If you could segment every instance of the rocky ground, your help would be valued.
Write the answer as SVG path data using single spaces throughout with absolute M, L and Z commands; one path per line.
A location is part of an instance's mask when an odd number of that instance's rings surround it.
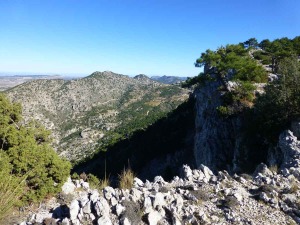
M 207 167 L 203 165 L 193 171 L 188 165 L 183 165 L 181 177 L 174 177 L 172 181 L 167 182 L 160 176 L 155 177 L 153 182 L 144 182 L 135 177 L 133 187 L 129 190 L 121 190 L 117 188 L 106 187 L 102 190 L 97 190 L 90 188 L 88 183 L 82 180 L 69 180 L 64 185 L 59 198 L 54 198 L 46 204 L 37 212 L 31 213 L 21 225 L 32 224 L 117 224 L 176 224 L 296 224 L 300 224 L 300 143 L 292 131 L 286 131 L 281 134 L 278 146 L 283 155 L 283 161 L 280 168 L 273 166 L 269 168 L 264 164 L 259 164 L 253 175 L 244 174 L 231 176 L 225 171 L 219 171 L 216 175 Z

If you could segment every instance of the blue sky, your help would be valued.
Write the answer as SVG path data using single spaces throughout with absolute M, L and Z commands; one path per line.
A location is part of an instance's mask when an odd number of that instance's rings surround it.
M 208 1 L 194 0 L 87 0 L 0 0 L 0 72 L 5 72 L 17 74 L 25 73 L 38 74 L 74 74 L 88 75 L 95 71 L 101 71 L 108 70 L 123 74 L 132 75 L 140 74 L 155 75 L 193 76 L 199 73 L 199 68 L 195 68 L 193 63 L 200 54 L 208 48 L 214 49 L 225 44 L 242 42 L 251 37 L 256 37 L 259 41 L 266 38 L 273 39 L 283 37 L 293 38 L 300 35 L 300 0 L 254 0 L 250 1 L 236 0 L 212 0 Z

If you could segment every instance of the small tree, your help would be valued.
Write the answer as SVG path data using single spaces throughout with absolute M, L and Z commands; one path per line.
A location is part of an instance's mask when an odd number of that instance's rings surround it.
M 263 50 L 267 50 L 265 49 L 269 47 L 271 43 L 269 39 L 265 39 L 261 41 L 258 46 Z
M 256 101 L 255 108 L 255 112 L 258 129 L 269 141 L 277 141 L 279 133 L 284 129 L 289 126 L 291 121 L 300 117 L 300 74 L 299 70 L 300 68 L 299 63 L 296 57 L 289 57 L 291 58 L 286 58 L 280 61 L 278 68 L 278 71 L 280 74 L 278 79 L 272 82 L 265 87 L 265 94 L 261 95 Z
M 249 39 L 243 43 L 245 48 L 255 48 L 255 50 L 258 46 L 258 42 L 256 38 L 251 38 Z
M 11 170 L 10 174 L 16 177 L 23 177 L 26 173 L 26 182 L 27 190 L 23 199 L 27 201 L 37 201 L 43 198 L 47 195 L 59 191 L 61 186 L 69 175 L 71 166 L 69 162 L 60 158 L 50 146 L 49 130 L 48 132 L 39 124 L 33 121 L 31 123 L 27 124 L 22 123 L 21 110 L 21 106 L 18 104 L 10 103 L 8 99 L 2 94 L 0 94 L 0 154 L 7 156 L 6 159 L 11 166 Z

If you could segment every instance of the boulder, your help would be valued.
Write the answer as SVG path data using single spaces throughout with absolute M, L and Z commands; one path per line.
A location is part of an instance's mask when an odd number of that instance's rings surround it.
M 63 219 L 61 224 L 64 225 L 70 225 L 70 222 L 68 218 L 65 218 Z
M 108 200 L 110 200 L 114 195 L 115 197 L 115 191 L 112 187 L 108 186 L 109 187 L 105 187 L 103 190 L 104 197 Z
M 70 212 L 70 218 L 72 222 L 76 220 L 80 209 L 79 203 L 75 198 L 71 203 L 69 208 Z
M 95 204 L 94 208 L 96 212 L 97 216 L 101 216 L 108 217 L 109 215 L 110 208 L 108 203 L 106 199 L 104 197 L 100 196 L 98 201 Z
M 188 180 L 192 180 L 193 178 L 193 173 L 191 169 L 188 165 L 183 165 L 182 171 L 183 169 L 183 177 Z
M 110 216 L 104 216 L 100 217 L 97 221 L 97 224 L 100 225 L 112 225 L 112 223 L 109 217 Z
M 91 203 L 96 203 L 97 202 L 99 198 L 99 194 L 98 190 L 93 190 L 91 191 L 90 200 L 93 202 Z
M 257 166 L 255 171 L 253 175 L 255 177 L 259 176 L 264 177 L 272 177 L 273 175 L 273 174 L 268 168 L 266 164 L 262 163 Z
M 150 197 L 145 197 L 143 205 L 145 213 L 149 213 L 152 209 L 152 202 Z
M 209 180 L 211 177 L 212 176 L 214 175 L 212 171 L 206 166 L 202 164 L 201 163 L 200 168 L 204 174 L 205 177 Z
M 135 188 L 132 188 L 130 192 L 130 198 L 132 201 L 137 202 L 139 200 L 140 200 L 142 194 L 143 193 Z
M 142 180 L 138 179 L 140 178 L 135 177 L 134 180 L 133 185 L 135 188 L 142 187 L 144 186 L 144 182 L 143 184 Z
M 65 183 L 63 184 L 62 189 L 62 193 L 67 194 L 69 194 L 74 193 L 74 192 L 76 188 L 75 184 L 73 183 L 70 177 L 69 177 Z
M 159 212 L 155 211 L 151 211 L 148 215 L 147 217 L 148 223 L 150 225 L 157 225 L 159 220 L 163 219 L 162 218 L 161 214 Z
M 92 212 L 91 207 L 91 203 L 92 205 L 91 201 L 87 202 L 83 207 L 83 213 L 88 214 L 90 214 Z
M 131 224 L 128 218 L 124 217 L 126 218 L 122 219 L 121 224 L 124 225 L 131 225 Z
M 115 211 L 117 216 L 119 216 L 124 212 L 125 208 L 125 207 L 120 204 L 117 204 L 115 207 Z
M 166 204 L 164 197 L 164 194 L 163 194 L 159 192 L 155 194 L 153 201 L 153 208 L 156 208 L 158 206 L 165 206 Z

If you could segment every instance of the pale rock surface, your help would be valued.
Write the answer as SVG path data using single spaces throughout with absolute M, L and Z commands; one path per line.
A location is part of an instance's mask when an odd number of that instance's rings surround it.
M 77 220 L 76 219 L 80 209 L 79 202 L 75 199 L 71 202 L 70 207 L 70 217 L 71 221 Z
M 81 188 L 71 193 L 74 199 L 66 206 L 69 211 L 69 216 L 63 212 L 63 206 L 52 204 L 52 208 L 48 206 L 38 212 L 28 216 L 29 220 L 20 224 L 29 225 L 52 216 L 51 212 L 56 215 L 57 219 L 65 224 L 79 225 L 90 224 L 122 224 L 126 225 L 131 224 L 137 225 L 154 224 L 170 225 L 189 224 L 212 224 L 216 225 L 233 224 L 264 224 L 269 225 L 278 224 L 287 225 L 300 223 L 300 183 L 297 175 L 300 168 L 298 163 L 299 157 L 299 142 L 296 136 L 290 131 L 285 131 L 280 137 L 279 147 L 284 156 L 280 172 L 272 171 L 264 164 L 258 165 L 255 174 L 242 177 L 236 174 L 232 176 L 227 171 L 219 171 L 216 176 L 207 166 L 200 165 L 198 169 L 191 170 L 189 166 L 183 165 L 183 177 L 175 177 L 169 183 L 159 176 L 155 177 L 154 182 L 146 181 L 145 183 L 136 178 L 134 187 L 128 190 L 122 190 L 106 186 L 102 191 Z
M 68 194 L 73 193 L 76 187 L 74 183 L 72 181 L 70 177 L 69 176 L 67 182 L 64 183 L 62 187 L 62 192 L 66 194 Z

